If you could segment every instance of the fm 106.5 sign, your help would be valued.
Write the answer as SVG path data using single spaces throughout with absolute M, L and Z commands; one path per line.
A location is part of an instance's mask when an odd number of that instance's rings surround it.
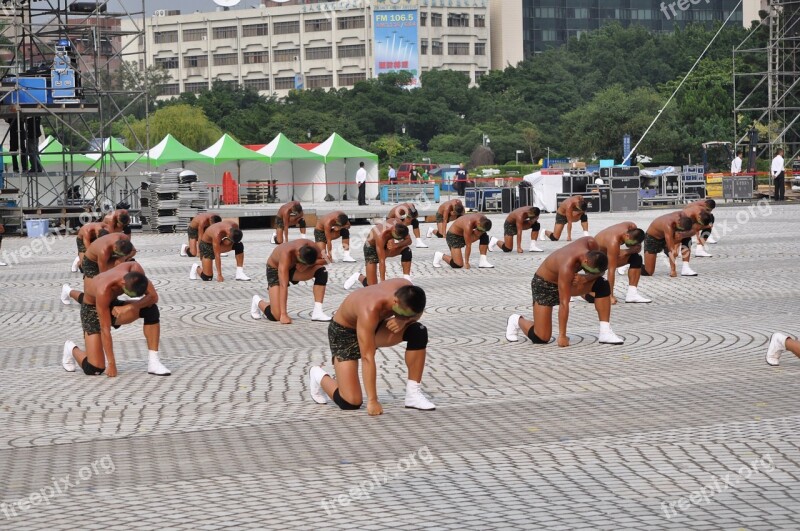
M 377 75 L 384 73 L 404 70 L 413 73 L 413 81 L 409 87 L 419 87 L 418 21 L 418 10 L 402 10 L 380 11 L 374 11 L 374 55 L 375 61 L 374 70 Z

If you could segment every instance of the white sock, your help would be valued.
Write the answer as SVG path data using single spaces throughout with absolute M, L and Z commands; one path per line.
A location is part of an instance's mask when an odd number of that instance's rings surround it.
M 243 268 L 244 267 L 239 267 L 237 266 L 236 270 L 237 274 L 242 273 L 244 273 Z
M 323 311 L 322 306 L 322 302 L 315 302 L 314 305 L 314 312 L 317 313 L 319 312 L 320 313 Z
M 602 322 L 601 320 L 600 325 L 600 331 L 601 333 L 610 332 L 611 330 L 610 323 L 608 322 Z
M 635 295 L 637 294 L 638 290 L 636 286 L 630 286 L 629 285 L 627 294 L 628 296 Z
M 157 351 L 152 350 L 148 350 L 149 358 L 152 359 L 155 357 L 157 358 L 159 352 Z

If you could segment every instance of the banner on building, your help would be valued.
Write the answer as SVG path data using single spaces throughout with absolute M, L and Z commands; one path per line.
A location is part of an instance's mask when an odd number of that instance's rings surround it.
M 374 70 L 376 76 L 385 73 L 405 70 L 413 73 L 413 80 L 409 87 L 419 87 L 418 19 L 417 10 L 394 10 L 388 11 L 375 10 L 374 15 L 373 25 L 374 31 Z

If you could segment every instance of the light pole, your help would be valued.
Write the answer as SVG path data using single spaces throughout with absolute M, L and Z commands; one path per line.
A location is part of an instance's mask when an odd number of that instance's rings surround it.
M 405 135 L 406 133 L 406 125 L 404 122 L 401 127 L 402 134 Z
M 307 131 L 307 139 L 309 139 L 310 141 L 311 136 L 311 132 L 309 128 Z
M 550 168 L 550 152 L 551 148 L 547 147 L 547 168 Z
M 487 147 L 490 142 L 490 138 L 486 134 L 482 134 L 482 137 L 483 147 Z
M 519 155 L 525 153 L 524 150 L 516 150 L 516 164 L 519 165 Z

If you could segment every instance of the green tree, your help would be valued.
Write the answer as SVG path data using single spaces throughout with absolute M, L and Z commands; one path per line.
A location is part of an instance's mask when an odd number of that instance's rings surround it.
M 182 104 L 166 106 L 152 114 L 149 121 L 149 130 L 150 146 L 146 146 L 148 149 L 163 139 L 167 134 L 171 134 L 179 141 L 191 149 L 198 151 L 205 149 L 218 140 L 223 132 L 215 125 L 211 123 L 200 108 Z M 136 145 L 137 138 L 143 142 L 146 137 L 146 123 L 143 119 L 131 124 L 131 132 L 126 137 L 127 145 L 131 146 Z

